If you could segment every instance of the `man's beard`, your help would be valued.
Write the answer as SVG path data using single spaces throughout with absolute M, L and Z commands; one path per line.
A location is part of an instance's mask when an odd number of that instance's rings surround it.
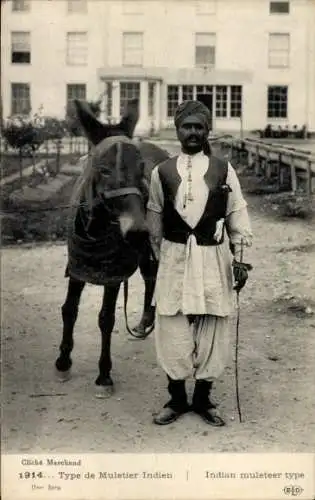
M 196 143 L 194 144 L 189 144 L 189 140 L 191 140 L 191 138 L 190 138 L 183 144 L 183 148 L 187 153 L 192 155 L 200 152 L 203 151 L 204 147 L 205 140 L 201 141 L 196 141 Z

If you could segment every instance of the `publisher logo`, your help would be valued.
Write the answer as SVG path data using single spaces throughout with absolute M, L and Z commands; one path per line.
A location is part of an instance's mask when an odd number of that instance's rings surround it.
M 304 490 L 301 486 L 297 485 L 288 485 L 283 488 L 284 493 L 289 496 L 295 497 L 298 496 L 302 494 Z

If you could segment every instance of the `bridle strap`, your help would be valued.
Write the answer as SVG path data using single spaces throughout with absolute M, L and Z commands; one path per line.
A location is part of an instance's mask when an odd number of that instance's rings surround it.
M 105 199 L 109 198 L 108 199 L 126 195 L 135 194 L 141 197 L 142 197 L 142 193 L 141 192 L 138 188 L 134 187 L 127 187 L 125 188 L 119 188 L 107 191 L 105 191 L 102 195 Z

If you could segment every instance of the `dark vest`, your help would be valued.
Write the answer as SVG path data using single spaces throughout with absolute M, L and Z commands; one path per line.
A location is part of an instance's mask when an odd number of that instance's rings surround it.
M 209 156 L 209 166 L 204 176 L 205 181 L 209 189 L 209 193 L 204 212 L 195 228 L 191 228 L 182 218 L 177 211 L 174 206 L 175 199 L 178 188 L 181 182 L 181 178 L 178 173 L 177 168 L 177 155 L 167 160 L 158 166 L 158 170 L 164 196 L 163 223 L 163 237 L 168 240 L 173 242 L 185 244 L 190 235 L 194 234 L 196 238 L 197 244 L 203 246 L 218 245 L 222 243 L 224 238 L 224 230 L 222 233 L 222 237 L 220 241 L 216 241 L 213 237 L 216 229 L 216 222 L 220 219 L 225 219 L 227 206 L 228 194 L 231 190 L 226 184 L 228 166 L 228 162 L 213 156 Z

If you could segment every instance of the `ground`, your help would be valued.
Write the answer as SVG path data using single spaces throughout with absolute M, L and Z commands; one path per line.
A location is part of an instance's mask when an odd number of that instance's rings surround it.
M 54 365 L 61 336 L 61 322 L 60 307 L 65 296 L 66 282 L 63 276 L 66 259 L 65 244 L 35 244 L 7 247 L 2 252 L 3 277 L 2 284 L 3 398 L 3 450 L 10 453 L 137 452 L 313 452 L 315 443 L 315 397 L 313 388 L 315 375 L 315 268 L 314 264 L 315 242 L 312 222 L 294 219 L 281 220 L 264 197 L 247 195 L 254 234 L 254 245 L 244 256 L 254 267 L 247 285 L 241 294 L 239 369 L 240 398 L 243 422 L 239 424 L 235 394 L 234 364 L 235 314 L 231 324 L 231 359 L 226 371 L 216 385 L 214 394 L 228 425 L 220 429 L 205 425 L 197 415 L 187 414 L 171 426 L 159 427 L 152 424 L 152 415 L 167 401 L 166 380 L 156 361 L 153 334 L 144 341 L 131 340 L 126 332 L 122 308 L 123 303 L 122 290 L 119 297 L 113 344 L 113 376 L 116 383 L 116 392 L 110 400 L 95 399 L 94 381 L 97 375 L 97 363 L 100 350 L 100 335 L 96 323 L 101 301 L 101 288 L 90 286 L 85 290 L 75 332 L 75 347 L 73 355 L 73 378 L 67 383 L 57 382 L 54 376 Z M 143 287 L 141 279 L 137 273 L 130 281 L 129 322 L 135 324 L 140 315 Z

